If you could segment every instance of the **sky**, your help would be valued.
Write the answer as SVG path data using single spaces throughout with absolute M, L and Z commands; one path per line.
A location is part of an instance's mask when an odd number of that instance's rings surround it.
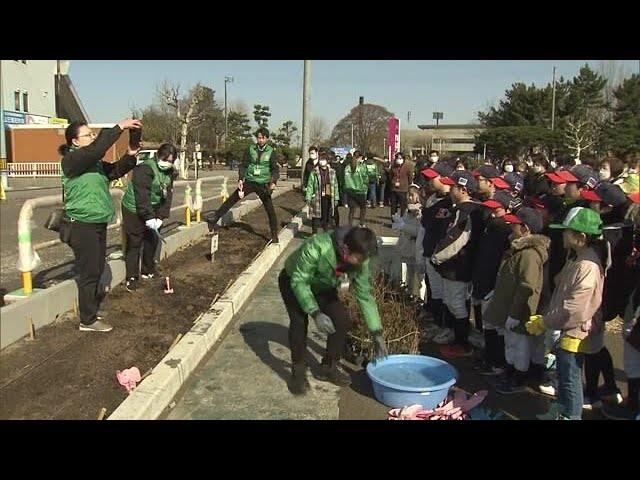
M 483 110 L 499 101 L 513 82 L 535 83 L 538 87 L 551 82 L 553 66 L 557 67 L 557 77 L 572 78 L 586 61 L 597 70 L 599 60 L 524 60 L 414 61 L 325 60 L 311 62 L 311 115 L 325 119 L 330 129 L 357 104 L 360 96 L 364 96 L 365 103 L 381 104 L 401 119 L 402 128 L 416 129 L 418 124 L 433 124 L 432 111 L 445 113 L 441 124 L 477 122 L 477 110 Z M 132 107 L 141 108 L 153 103 L 156 86 L 163 81 L 178 82 L 186 89 L 200 82 L 215 90 L 217 102 L 224 104 L 224 76 L 233 76 L 234 82 L 228 84 L 228 103 L 231 109 L 239 100 L 243 102 L 252 118 L 253 104 L 269 105 L 272 113 L 269 125 L 273 131 L 287 120 L 292 120 L 300 129 L 302 121 L 303 60 L 220 60 L 166 60 L 78 60 L 71 61 L 70 76 L 92 122 L 96 123 L 113 122 L 129 116 Z M 640 67 L 637 60 L 620 61 L 629 73 L 637 73 Z

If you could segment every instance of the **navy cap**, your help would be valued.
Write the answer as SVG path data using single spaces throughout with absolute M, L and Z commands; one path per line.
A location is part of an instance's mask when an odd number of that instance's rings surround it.
M 518 224 L 525 224 L 529 229 L 531 233 L 539 233 L 543 228 L 543 220 L 540 211 L 529 207 L 522 207 L 514 214 L 508 214 L 503 217 L 507 223 Z
M 477 191 L 477 182 L 475 178 L 472 173 L 467 170 L 456 170 L 448 176 L 441 179 L 442 184 L 453 186 L 456 185 L 461 186 L 466 188 L 469 193 L 473 193 Z
M 571 174 L 576 178 L 577 178 L 579 183 L 591 189 L 595 189 L 599 182 L 598 176 L 592 168 L 587 165 L 577 165 L 570 169 Z
M 450 175 L 454 170 L 453 166 L 447 162 L 436 162 L 429 168 L 421 170 L 422 175 L 428 178 L 435 178 L 439 176 L 446 177 Z
M 510 186 L 512 190 L 518 193 L 522 192 L 524 188 L 524 180 L 522 176 L 515 172 L 512 172 L 505 174 L 504 179 Z
M 607 182 L 602 182 L 593 190 L 581 190 L 581 197 L 586 200 L 594 202 L 601 202 L 612 207 L 616 207 L 623 205 L 627 202 L 627 198 L 623 190 L 617 185 Z

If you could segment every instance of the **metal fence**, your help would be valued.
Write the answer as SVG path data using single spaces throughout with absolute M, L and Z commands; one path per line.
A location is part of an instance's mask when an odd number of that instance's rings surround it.
M 8 177 L 30 177 L 34 178 L 41 177 L 61 177 L 61 162 L 26 162 L 24 163 L 7 163 Z

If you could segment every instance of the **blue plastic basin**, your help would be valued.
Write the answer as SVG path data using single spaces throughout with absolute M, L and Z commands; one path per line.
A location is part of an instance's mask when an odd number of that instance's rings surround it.
M 378 401 L 390 407 L 399 408 L 415 404 L 420 404 L 426 409 L 432 409 L 445 399 L 450 388 L 455 384 L 458 375 L 456 369 L 448 363 L 440 359 L 419 355 L 391 355 L 383 360 L 375 363 L 370 362 L 367 366 L 366 371 L 373 384 L 374 395 Z

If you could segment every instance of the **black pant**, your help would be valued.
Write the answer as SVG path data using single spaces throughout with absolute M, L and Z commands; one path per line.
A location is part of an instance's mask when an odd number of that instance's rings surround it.
M 592 354 L 586 354 L 584 358 L 585 384 L 584 394 L 592 398 L 596 397 L 598 392 L 598 383 L 601 372 L 603 374 L 604 385 L 608 392 L 617 392 L 617 386 L 615 380 L 613 362 L 610 354 L 607 348 L 603 347 L 599 352 Z
M 127 280 L 132 277 L 138 278 L 140 273 L 140 249 L 142 245 L 142 273 L 146 274 L 153 273 L 155 269 L 155 254 L 159 241 L 158 237 L 151 229 L 147 228 L 142 219 L 136 214 L 130 212 L 124 208 L 122 209 L 123 219 L 123 226 L 126 237 L 126 250 L 125 254 L 126 276 Z
M 400 215 L 403 217 L 407 209 L 407 192 L 400 192 L 392 190 L 390 194 L 391 216 L 395 215 L 398 209 L 398 205 L 400 205 Z
M 366 194 L 356 194 L 349 192 L 346 193 L 348 202 L 349 210 L 348 216 L 349 226 L 353 226 L 353 220 L 355 216 L 355 208 L 359 206 L 360 221 L 360 225 L 364 225 L 366 217 Z
M 247 196 L 252 193 L 256 193 L 260 199 L 268 216 L 271 234 L 272 238 L 277 236 L 278 232 L 278 226 L 276 214 L 273 206 L 271 194 L 268 184 L 258 184 L 253 182 L 245 181 L 243 187 L 244 194 Z M 232 195 L 224 202 L 216 212 L 215 216 L 210 221 L 215 224 L 222 217 L 240 200 L 237 188 Z
M 97 313 L 101 302 L 104 297 L 104 292 L 99 291 L 99 282 L 105 267 L 106 245 L 106 223 L 96 224 L 89 224 L 75 221 L 70 223 L 71 230 L 69 244 L 74 253 L 75 259 L 76 279 L 78 290 L 80 320 L 84 325 L 89 325 L 95 322 Z
M 332 197 L 328 196 L 321 196 L 321 218 L 315 218 L 317 217 L 312 218 L 312 232 L 313 234 L 317 233 L 318 227 L 322 227 L 325 232 L 327 231 L 329 226 L 330 216 L 332 201 Z
M 328 335 L 326 352 L 321 363 L 328 365 L 338 362 L 345 350 L 347 332 L 353 327 L 353 322 L 344 306 L 340 301 L 335 290 L 331 290 L 314 294 L 321 311 L 332 319 L 335 329 L 335 333 Z M 290 279 L 284 268 L 280 273 L 278 280 L 281 294 L 290 319 L 289 335 L 292 363 L 296 365 L 305 363 L 305 354 L 307 346 L 308 316 L 301 308 L 290 284 Z

